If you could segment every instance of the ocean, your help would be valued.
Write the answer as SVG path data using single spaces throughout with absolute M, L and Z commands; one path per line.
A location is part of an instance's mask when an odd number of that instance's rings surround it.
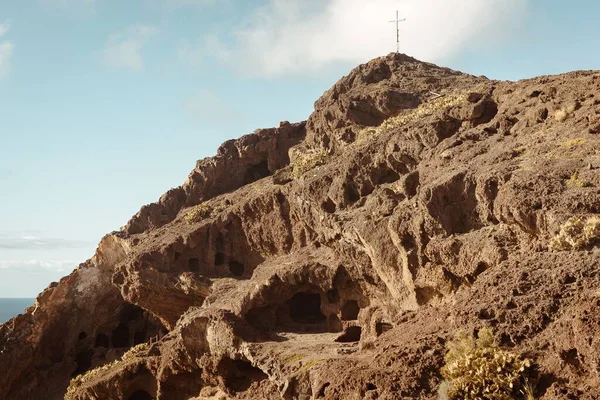
M 0 298 L 0 324 L 4 323 L 12 318 L 17 315 L 23 313 L 26 308 L 34 304 L 35 299 L 31 298 L 24 298 L 26 299 L 18 298 Z

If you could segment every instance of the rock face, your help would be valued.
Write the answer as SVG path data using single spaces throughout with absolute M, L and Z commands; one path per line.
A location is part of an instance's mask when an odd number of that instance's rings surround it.
M 457 331 L 491 327 L 501 344 L 532 359 L 536 367 L 535 391 L 538 399 L 600 399 L 600 254 L 595 237 L 570 249 L 551 246 L 552 240 L 573 216 L 585 220 L 600 215 L 600 72 L 578 72 L 517 82 L 501 82 L 478 78 L 394 54 L 360 66 L 323 95 L 307 122 L 261 131 L 224 144 L 216 157 L 200 161 L 184 185 L 165 194 L 157 203 L 144 207 L 122 230 L 105 236 L 93 258 L 39 295 L 34 307 L 0 327 L 0 399 L 98 399 L 436 399 L 446 342 Z M 315 168 L 301 174 L 290 173 L 298 163 L 318 153 L 327 155 Z

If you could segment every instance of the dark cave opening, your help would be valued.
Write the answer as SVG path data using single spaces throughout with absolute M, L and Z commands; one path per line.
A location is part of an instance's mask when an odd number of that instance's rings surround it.
M 134 346 L 140 344 L 145 343 L 146 341 L 146 333 L 141 331 L 136 331 L 134 334 Z
M 345 303 L 341 310 L 341 319 L 346 321 L 355 320 L 358 318 L 358 313 L 359 315 L 360 308 L 357 301 L 356 300 L 352 300 Z
M 132 394 L 128 397 L 128 400 L 154 400 L 154 397 L 152 396 L 147 392 L 142 390 L 138 390 Z
M 346 329 L 336 340 L 336 342 L 345 343 L 357 342 L 360 341 L 362 330 L 360 326 L 351 326 Z
M 96 336 L 95 345 L 96 348 L 100 347 L 109 348 L 110 346 L 109 337 L 106 335 L 101 333 Z
M 256 181 L 266 177 L 270 175 L 270 171 L 268 165 L 268 160 L 263 161 L 248 168 L 245 174 L 244 179 L 245 185 Z
M 118 348 L 124 348 L 129 347 L 129 343 L 130 335 L 127 325 L 120 323 L 112 332 L 112 343 L 113 347 Z
M 231 261 L 230 263 L 229 261 L 229 269 L 232 275 L 236 277 L 242 277 L 244 273 L 245 267 L 244 265 L 240 263 L 235 261 Z
M 389 323 L 380 321 L 376 323 L 376 335 L 379 336 L 384 333 L 392 329 L 393 327 L 393 325 Z
M 200 262 L 198 258 L 190 258 L 188 261 L 188 267 L 189 271 L 194 272 L 199 272 L 200 270 Z
M 247 391 L 254 382 L 259 382 L 269 378 L 264 372 L 247 361 L 241 360 L 224 359 L 220 364 L 220 368 L 224 373 L 224 381 L 226 388 L 236 393 Z
M 94 352 L 90 350 L 86 350 L 80 352 L 76 354 L 75 360 L 77 367 L 72 376 L 76 376 L 86 372 L 91 368 L 92 364 L 92 360 Z
M 296 294 L 288 301 L 289 311 L 289 315 L 292 321 L 303 324 L 318 324 L 324 322 L 326 319 L 321 310 L 321 299 L 319 293 L 306 293 L 302 292 Z
M 340 301 L 340 297 L 339 293 L 337 289 L 332 289 L 327 292 L 327 297 L 328 303 L 332 304 L 337 303 Z
M 215 266 L 223 265 L 225 262 L 225 254 L 221 252 L 217 252 L 215 255 L 215 259 L 214 262 Z

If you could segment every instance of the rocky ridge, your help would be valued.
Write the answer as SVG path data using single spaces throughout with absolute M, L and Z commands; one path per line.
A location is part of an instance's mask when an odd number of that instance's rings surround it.
M 321 97 L 308 121 L 264 130 L 222 144 L 215 157 L 201 160 L 183 185 L 166 193 L 157 203 L 145 206 L 122 229 L 103 238 L 94 257 L 39 295 L 34 307 L 0 327 L 0 399 L 104 399 L 436 399 L 446 342 L 459 329 L 474 331 L 488 325 L 503 345 L 535 361 L 534 387 L 538 399 L 600 399 L 600 299 L 598 266 L 600 251 L 591 244 L 568 250 L 552 248 L 552 240 L 571 217 L 591 218 L 600 214 L 600 72 L 584 71 L 514 82 L 501 82 L 475 77 L 393 53 L 358 67 Z

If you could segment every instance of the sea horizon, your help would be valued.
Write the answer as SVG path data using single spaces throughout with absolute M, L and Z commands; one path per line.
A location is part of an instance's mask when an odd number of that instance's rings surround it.
M 25 309 L 29 307 L 34 304 L 36 298 L 0 298 L 0 324 L 4 323 L 16 316 L 20 314 L 24 313 Z

